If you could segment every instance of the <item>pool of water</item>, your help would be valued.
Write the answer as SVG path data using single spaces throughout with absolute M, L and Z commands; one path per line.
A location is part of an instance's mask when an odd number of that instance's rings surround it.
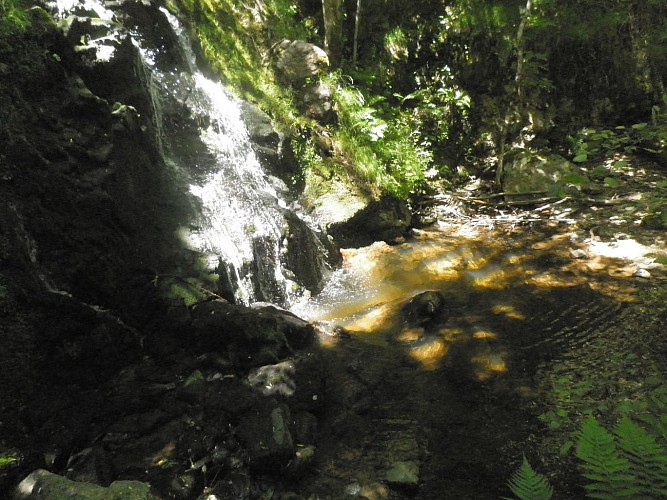
M 331 345 L 330 363 L 334 366 L 329 384 L 334 405 L 320 448 L 317 472 L 305 483 L 316 494 L 336 496 L 336 492 L 374 491 L 375 498 L 497 498 L 510 495 L 505 483 L 544 428 L 537 418 L 537 369 L 603 334 L 633 295 L 632 283 L 616 280 L 622 261 L 582 259 L 575 251 L 580 245 L 562 225 L 547 225 L 518 227 L 456 224 L 418 232 L 412 240 L 394 247 L 380 242 L 365 248 L 344 251 L 344 264 L 319 296 L 294 308 L 294 312 L 309 319 L 330 321 L 345 328 L 352 338 Z M 441 292 L 446 299 L 447 319 L 426 328 L 405 324 L 400 308 L 415 295 L 430 290 Z M 386 473 L 397 461 L 418 465 L 419 485 L 402 488 L 386 484 Z

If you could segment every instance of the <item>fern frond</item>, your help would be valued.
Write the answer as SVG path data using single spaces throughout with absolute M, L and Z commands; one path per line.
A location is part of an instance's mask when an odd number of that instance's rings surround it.
M 524 455 L 522 466 L 513 474 L 512 478 L 508 481 L 508 485 L 513 494 L 520 500 L 550 500 L 553 495 L 553 489 L 544 476 L 534 471 Z
M 634 476 L 630 472 L 630 464 L 628 460 L 620 455 L 612 435 L 598 423 L 595 418 L 589 417 L 583 422 L 576 450 L 576 456 L 583 461 L 582 467 L 584 477 L 594 482 L 585 486 L 589 497 L 601 499 L 636 498 L 639 492 Z
M 655 438 L 625 415 L 616 427 L 615 432 L 622 454 L 629 462 L 632 475 L 637 478 L 637 484 L 643 489 L 642 493 L 648 496 L 667 491 L 667 450 L 657 442 Z

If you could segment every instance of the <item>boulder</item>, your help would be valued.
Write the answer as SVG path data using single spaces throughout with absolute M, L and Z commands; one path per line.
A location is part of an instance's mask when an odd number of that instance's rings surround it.
M 416 295 L 403 305 L 401 309 L 402 314 L 405 324 L 409 327 L 427 326 L 432 323 L 437 323 L 441 324 L 446 321 L 448 313 L 446 306 L 446 300 L 443 294 L 437 291 L 426 291 Z
M 588 183 L 588 179 L 582 169 L 559 155 L 551 154 L 537 154 L 526 152 L 521 152 L 505 164 L 501 177 L 501 183 L 504 194 L 510 195 L 512 200 L 539 198 L 545 194 L 558 195 L 565 189 L 577 190 Z
M 276 362 L 298 349 L 308 346 L 316 339 L 312 325 L 288 312 L 272 306 L 264 306 L 256 308 L 234 305 L 218 301 L 211 301 L 196 305 L 192 310 L 192 332 L 196 342 L 203 351 L 216 351 L 227 352 L 234 363 L 247 367 L 259 366 Z
M 318 46 L 302 40 L 285 40 L 279 42 L 275 48 L 275 64 L 278 72 L 287 83 L 296 87 L 300 87 L 309 79 L 315 78 L 328 69 L 329 65 L 329 61 L 326 52 Z
M 254 409 L 250 415 L 245 415 L 237 429 L 237 434 L 241 442 L 247 450 L 250 466 L 270 474 L 279 474 L 281 470 L 295 455 L 295 449 L 293 439 L 289 429 L 291 421 L 289 408 L 285 405 L 272 406 L 268 403 L 264 408 Z
M 328 228 L 331 235 L 340 246 L 348 248 L 356 248 L 369 245 L 377 241 L 384 241 L 390 244 L 396 244 L 402 242 L 409 233 L 412 219 L 411 213 L 406 201 L 387 194 L 379 200 L 371 202 L 346 221 L 333 224 Z
M 304 86 L 298 97 L 299 101 L 297 105 L 302 113 L 306 116 L 315 120 L 319 123 L 323 125 L 334 123 L 337 117 L 336 113 L 333 108 L 333 89 L 328 83 L 319 80 L 314 83 Z

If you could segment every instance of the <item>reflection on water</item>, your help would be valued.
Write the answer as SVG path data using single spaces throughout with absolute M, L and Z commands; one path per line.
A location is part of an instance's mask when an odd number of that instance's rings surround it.
M 349 343 L 331 343 L 329 351 L 340 368 L 329 384 L 338 400 L 356 399 L 359 382 L 368 385 L 372 394 L 334 418 L 319 453 L 324 463 L 316 480 L 327 487 L 313 486 L 315 493 L 337 491 L 341 484 L 376 485 L 393 461 L 417 461 L 421 482 L 417 493 L 389 498 L 496 498 L 507 494 L 508 459 L 520 459 L 529 435 L 539 432 L 537 420 L 529 408 L 535 392 L 537 365 L 576 350 L 614 324 L 622 300 L 633 300 L 633 281 L 616 279 L 626 263 L 603 256 L 582 257 L 573 251 L 582 246 L 568 235 L 567 228 L 558 225 L 520 228 L 454 225 L 418 232 L 412 240 L 393 247 L 379 242 L 365 248 L 344 250 L 344 264 L 320 295 L 293 308 L 294 313 L 311 320 L 325 320 L 343 327 L 353 336 Z M 437 291 L 445 296 L 447 313 L 425 322 L 407 322 L 404 309 L 409 300 L 424 291 Z

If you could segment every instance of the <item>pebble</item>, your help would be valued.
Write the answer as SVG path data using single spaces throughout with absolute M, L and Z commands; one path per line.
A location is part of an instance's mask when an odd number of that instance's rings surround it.
M 580 259 L 586 257 L 586 253 L 584 250 L 580 249 L 577 248 L 570 251 L 571 256 L 576 259 Z

